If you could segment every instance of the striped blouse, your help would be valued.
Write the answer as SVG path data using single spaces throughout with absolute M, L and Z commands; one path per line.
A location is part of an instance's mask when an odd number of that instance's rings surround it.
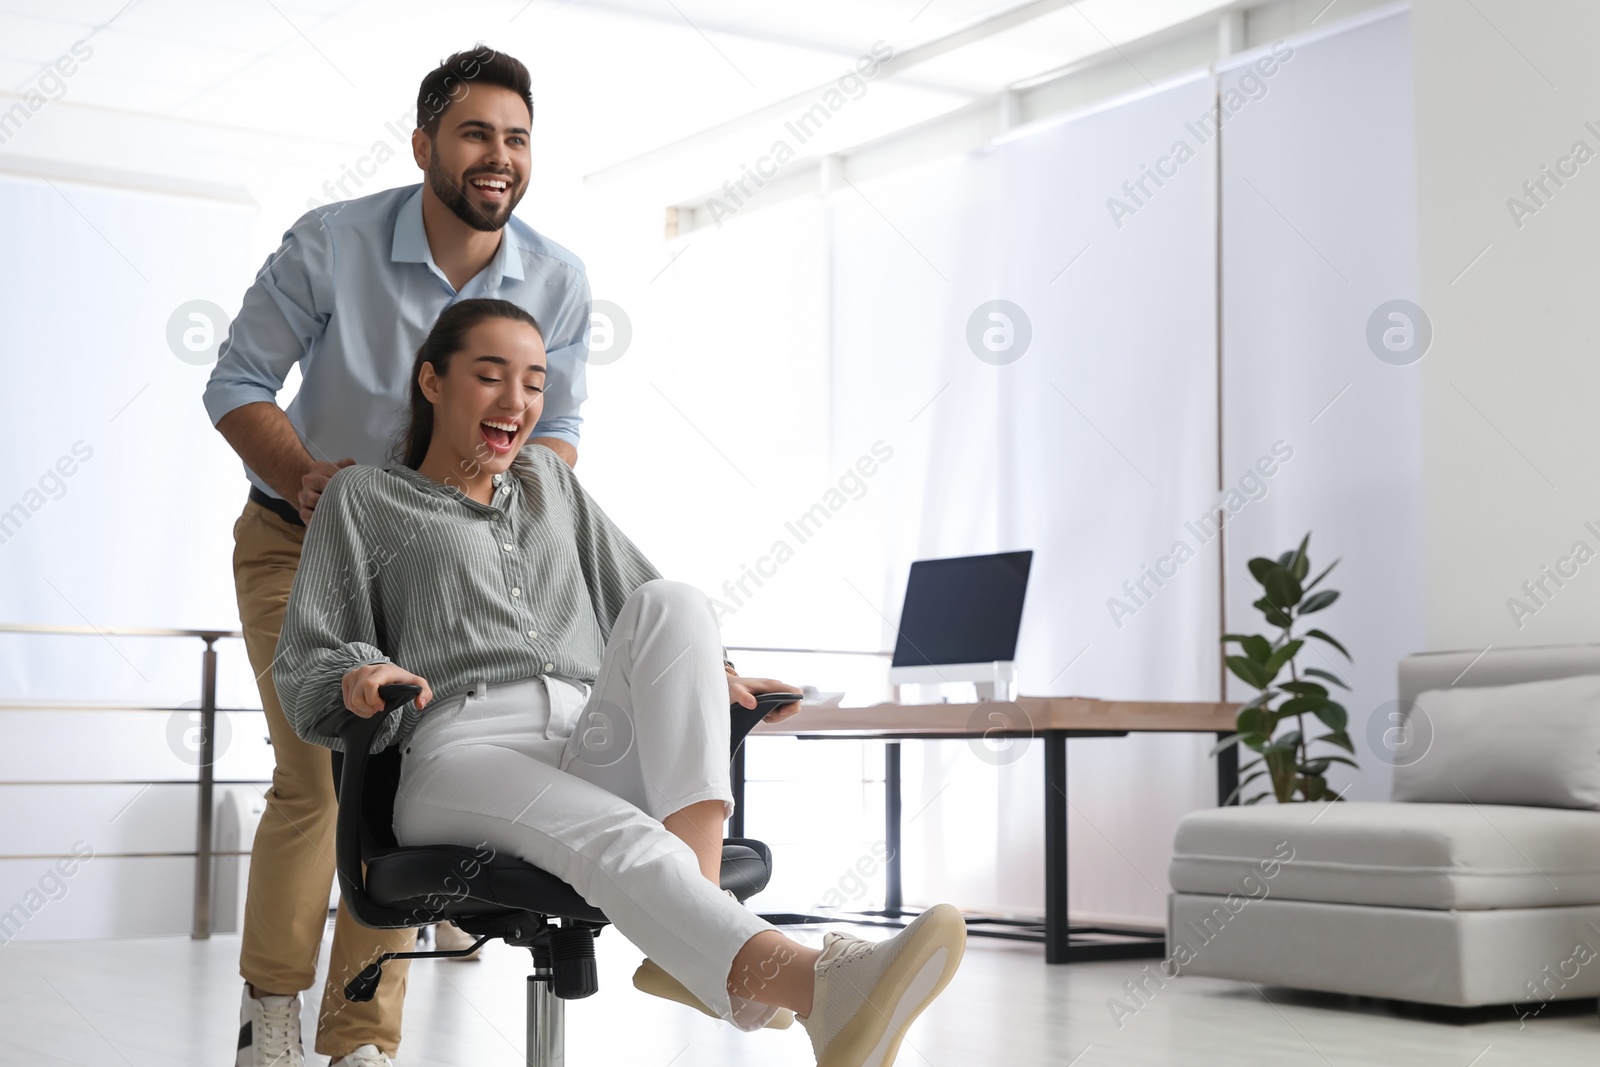
M 337 472 L 320 498 L 306 535 L 277 647 L 273 678 L 284 712 L 302 739 L 339 750 L 342 740 L 317 725 L 324 716 L 343 707 L 341 680 L 353 667 L 389 661 L 428 680 L 436 701 L 464 691 L 480 680 L 489 684 L 551 674 L 592 685 L 613 623 L 631 592 L 660 574 L 586 493 L 571 470 L 552 450 L 537 446 L 525 449 L 509 473 L 497 476 L 493 499 L 488 505 L 402 465 L 387 470 L 358 464 Z M 425 712 L 410 705 L 390 717 L 374 742 L 373 752 L 407 739 Z

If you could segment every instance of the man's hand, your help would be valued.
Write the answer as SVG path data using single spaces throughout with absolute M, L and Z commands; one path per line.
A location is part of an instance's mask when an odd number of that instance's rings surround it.
M 345 706 L 360 717 L 368 718 L 383 711 L 384 703 L 378 693 L 379 686 L 398 683 L 421 686 L 422 692 L 414 702 L 419 711 L 432 701 L 431 688 L 426 680 L 388 662 L 367 665 L 350 670 L 342 677 L 342 693 Z
M 335 463 L 323 461 L 314 463 L 302 478 L 301 488 L 296 501 L 302 521 L 309 523 L 316 504 L 334 474 L 342 468 L 353 465 L 356 461 L 352 458 L 347 457 Z
M 756 695 L 771 692 L 797 692 L 800 687 L 781 682 L 774 679 L 754 678 L 741 678 L 731 668 L 727 668 L 730 702 L 752 710 L 757 706 Z M 779 722 L 797 713 L 801 706 L 798 700 L 786 704 L 764 716 L 763 721 L 773 723 Z

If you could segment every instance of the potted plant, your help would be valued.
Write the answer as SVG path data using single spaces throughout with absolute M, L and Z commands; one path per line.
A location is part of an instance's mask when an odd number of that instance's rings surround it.
M 1240 654 L 1224 654 L 1228 670 L 1259 693 L 1239 710 L 1235 732 L 1212 749 L 1214 755 L 1237 743 L 1260 755 L 1239 768 L 1244 777 L 1227 801 L 1231 804 L 1251 782 L 1266 776 L 1272 788 L 1243 801 L 1251 805 L 1270 795 L 1279 802 L 1339 800 L 1327 785 L 1326 772 L 1335 762 L 1358 768 L 1355 760 L 1339 754 L 1312 754 L 1312 745 L 1328 745 L 1354 755 L 1355 750 L 1347 731 L 1348 711 L 1331 698 L 1326 683 L 1348 690 L 1347 684 L 1333 673 L 1315 667 L 1299 668 L 1296 658 L 1308 640 L 1321 641 L 1351 659 L 1343 644 L 1319 628 L 1296 631 L 1305 616 L 1327 608 L 1340 596 L 1336 590 L 1316 588 L 1338 563 L 1337 559 L 1309 582 L 1308 533 L 1298 547 L 1275 560 L 1257 556 L 1247 566 L 1264 593 L 1253 605 L 1277 631 L 1274 635 L 1224 634 L 1223 646 L 1238 644 Z M 1307 733 L 1308 719 L 1326 727 L 1328 732 L 1313 738 Z M 1292 726 L 1280 735 L 1280 725 Z

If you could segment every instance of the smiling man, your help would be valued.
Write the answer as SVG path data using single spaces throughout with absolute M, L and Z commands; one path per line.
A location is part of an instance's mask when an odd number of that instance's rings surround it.
M 302 1067 L 299 993 L 312 985 L 333 879 L 335 808 L 329 750 L 301 741 L 285 717 L 271 682 L 280 625 L 313 509 L 334 471 L 354 462 L 385 467 L 406 421 L 410 367 L 419 344 L 444 309 L 465 298 L 498 298 L 520 305 L 539 323 L 548 352 L 544 407 L 527 446 L 549 448 L 570 465 L 576 462 L 590 311 L 590 290 L 581 260 L 512 216 L 530 178 L 531 83 L 526 67 L 510 56 L 482 47 L 450 57 L 421 82 L 413 149 L 424 183 L 317 208 L 295 222 L 247 292 L 204 394 L 208 415 L 245 463 L 250 500 L 234 528 L 236 589 L 247 651 L 258 681 L 276 762 L 268 804 L 254 839 L 241 957 L 245 985 L 236 1058 L 237 1067 Z M 414 937 L 411 931 L 378 931 L 359 926 L 340 906 L 315 1047 L 338 1067 L 385 1067 L 398 1047 L 406 971 L 403 960 L 388 964 L 376 998 L 364 1004 L 344 999 L 344 985 L 382 951 L 406 951 Z M 277 395 L 296 363 L 303 380 L 287 410 L 278 407 Z M 485 428 L 487 444 L 502 432 Z

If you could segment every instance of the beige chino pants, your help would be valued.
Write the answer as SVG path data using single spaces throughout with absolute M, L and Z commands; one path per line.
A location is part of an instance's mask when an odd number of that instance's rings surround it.
M 247 653 L 256 676 L 275 757 L 273 780 L 252 849 L 239 973 L 259 991 L 276 994 L 296 993 L 310 988 L 314 980 L 334 873 L 335 801 L 330 750 L 301 740 L 287 720 L 276 695 L 270 670 L 306 530 L 250 501 L 235 525 L 234 575 Z M 314 1050 L 335 1060 L 369 1043 L 391 1056 L 397 1054 L 409 960 L 386 963 L 376 997 L 365 1004 L 345 1000 L 344 985 L 384 951 L 409 951 L 415 942 L 415 930 L 382 931 L 359 926 L 341 902 L 338 910 Z

